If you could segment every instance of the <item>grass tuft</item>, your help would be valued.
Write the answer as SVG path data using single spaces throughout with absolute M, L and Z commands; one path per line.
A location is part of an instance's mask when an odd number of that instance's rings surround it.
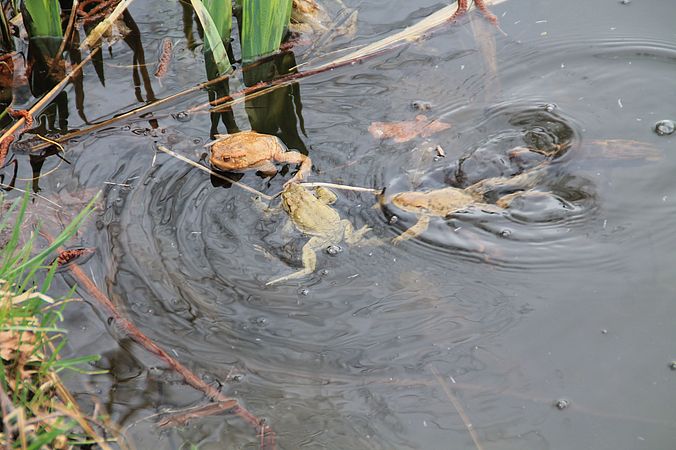
M 68 359 L 61 358 L 59 354 L 66 342 L 65 331 L 58 326 L 65 301 L 57 301 L 46 294 L 55 275 L 56 264 L 45 265 L 46 261 L 57 247 L 73 235 L 84 218 L 93 210 L 93 200 L 47 249 L 34 252 L 35 230 L 27 242 L 20 242 L 20 233 L 29 199 L 28 194 L 0 220 L 0 236 L 9 235 L 5 241 L 0 240 L 0 362 L 0 410 L 2 418 L 0 425 L 0 447 L 10 449 L 52 448 L 63 449 L 95 442 L 102 448 L 110 448 L 91 424 L 101 424 L 98 419 L 84 416 L 58 376 L 61 371 L 97 360 L 97 355 Z M 0 209 L 3 203 L 0 197 Z

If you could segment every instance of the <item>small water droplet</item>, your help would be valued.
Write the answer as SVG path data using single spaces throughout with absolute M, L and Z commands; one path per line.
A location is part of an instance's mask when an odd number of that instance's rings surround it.
M 328 275 L 329 271 L 327 269 L 323 269 L 320 273 L 323 277 L 324 276 Z
M 336 245 L 331 245 L 326 248 L 326 251 L 329 255 L 334 256 L 335 256 L 342 252 L 342 248 L 340 246 Z
M 390 225 L 395 224 L 398 220 L 398 216 L 394 215 L 392 215 L 388 222 Z
M 175 119 L 180 122 L 187 122 L 191 120 L 191 116 L 186 112 L 184 111 L 183 111 L 176 113 L 174 116 Z
M 544 110 L 547 112 L 553 112 L 557 107 L 557 105 L 552 103 L 551 103 L 544 105 Z
M 500 232 L 500 236 L 504 238 L 506 238 L 510 237 L 512 233 L 511 230 L 505 229 Z
M 670 369 L 676 371 L 676 361 L 671 361 L 669 365 Z
M 664 136 L 673 134 L 676 129 L 676 124 L 671 120 L 666 119 L 660 121 L 655 124 L 654 131 L 660 136 Z
M 621 0 L 619 3 L 623 5 L 629 5 L 631 2 L 631 0 Z
M 602 329 L 601 332 L 603 334 L 607 334 L 608 332 L 608 330 L 606 329 Z
M 243 380 L 244 376 L 243 374 L 235 374 L 231 376 L 230 379 L 233 382 L 240 382 Z
M 557 409 L 562 410 L 568 408 L 570 405 L 570 401 L 566 399 L 558 399 L 554 404 L 554 405 Z
M 299 295 L 305 296 L 309 295 L 309 289 L 305 288 L 302 288 L 298 291 Z

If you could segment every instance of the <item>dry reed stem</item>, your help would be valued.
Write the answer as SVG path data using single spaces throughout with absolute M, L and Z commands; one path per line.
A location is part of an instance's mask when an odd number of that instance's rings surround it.
M 443 378 L 440 375 L 435 367 L 431 367 L 431 371 L 437 379 L 442 388 L 461 418 L 477 450 L 483 450 L 483 448 L 479 441 L 475 430 L 469 418 L 464 411 L 463 407 L 454 395 Z
M 32 107 L 27 112 L 33 117 L 38 115 L 46 105 L 50 102 L 83 67 L 87 63 L 88 63 L 97 52 L 100 51 L 100 46 L 94 49 L 76 66 L 56 85 Z M 10 128 L 6 130 L 0 138 L 0 145 L 12 137 L 15 132 L 25 124 L 25 117 L 22 117 L 13 124 Z
M 62 58 L 63 53 L 68 42 L 69 42 L 70 38 L 74 25 L 77 12 L 79 5 L 79 0 L 73 0 L 71 8 L 71 13 L 69 19 L 62 41 L 54 59 L 50 71 L 54 69 Z
M 327 187 L 341 190 L 345 190 L 370 193 L 374 195 L 378 195 L 382 193 L 382 189 L 377 189 L 338 184 L 325 182 L 303 182 L 299 184 L 305 187 Z M 276 197 L 280 194 L 278 194 L 272 197 Z
M 159 106 L 169 103 L 187 95 L 205 88 L 217 83 L 228 79 L 232 75 L 228 74 L 199 84 L 185 90 L 143 106 L 132 110 L 96 124 L 84 129 L 71 132 L 55 140 L 58 143 L 62 143 L 74 138 L 85 135 L 103 128 L 108 127 L 114 123 L 153 111 Z M 39 150 L 48 147 L 50 144 L 39 144 L 31 147 L 31 151 Z

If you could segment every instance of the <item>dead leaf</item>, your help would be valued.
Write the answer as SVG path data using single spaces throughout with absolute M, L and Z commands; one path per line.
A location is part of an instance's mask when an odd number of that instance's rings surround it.
M 412 121 L 388 122 L 373 122 L 368 129 L 373 137 L 379 139 L 392 139 L 394 142 L 401 143 L 409 141 L 417 137 L 428 137 L 435 133 L 445 130 L 452 126 L 449 124 L 435 119 L 430 121 L 425 115 L 419 115 Z
M 10 330 L 8 331 L 0 331 L 0 358 L 7 361 L 14 360 L 20 353 L 20 359 L 25 360 L 27 355 L 32 354 L 34 350 L 35 336 L 32 332 L 26 331 L 18 331 Z

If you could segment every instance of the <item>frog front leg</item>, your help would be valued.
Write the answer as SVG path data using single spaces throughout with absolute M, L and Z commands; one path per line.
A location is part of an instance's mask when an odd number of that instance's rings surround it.
M 265 285 L 270 285 L 289 280 L 303 277 L 312 273 L 316 268 L 316 250 L 322 246 L 325 242 L 325 240 L 317 237 L 313 237 L 302 247 L 302 257 L 303 269 L 282 277 L 268 281 Z
M 266 176 L 273 176 L 277 173 L 277 169 L 274 164 L 270 161 L 264 161 L 253 167 L 250 167 Z
M 372 230 L 372 228 L 366 225 L 355 232 L 353 226 L 347 219 L 343 219 L 341 222 L 344 228 L 344 239 L 346 243 L 353 245 L 358 243 L 363 246 L 379 246 L 384 245 L 383 241 L 377 237 L 365 239 L 364 236 L 366 233 Z
M 308 176 L 311 170 L 312 163 L 309 157 L 306 156 L 297 151 L 287 151 L 285 152 L 281 152 L 273 156 L 275 160 L 281 163 L 300 164 L 300 167 L 298 171 L 287 183 L 294 182 L 299 182 Z
M 393 238 L 392 242 L 395 246 L 402 242 L 416 237 L 423 233 L 428 228 L 430 221 L 430 216 L 425 214 L 426 215 L 422 215 L 416 223 L 397 237 Z

